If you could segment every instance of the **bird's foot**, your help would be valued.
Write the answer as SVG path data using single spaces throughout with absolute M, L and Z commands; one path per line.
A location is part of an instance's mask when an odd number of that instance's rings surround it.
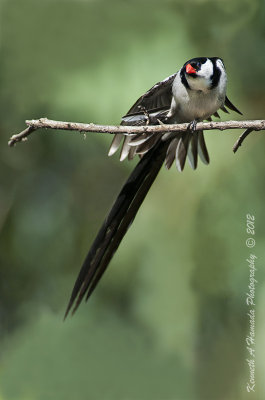
M 144 106 L 138 106 L 141 111 L 142 111 L 146 118 L 146 125 L 149 125 L 150 123 L 150 115 L 147 110 Z
M 197 120 L 193 120 L 193 121 L 189 123 L 187 130 L 189 130 L 193 132 L 197 131 L 196 130 L 196 127 L 198 122 Z

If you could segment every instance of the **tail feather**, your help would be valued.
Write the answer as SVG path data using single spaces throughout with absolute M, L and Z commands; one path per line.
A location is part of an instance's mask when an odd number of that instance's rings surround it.
M 170 169 L 175 159 L 176 150 L 178 145 L 179 138 L 175 138 L 173 139 L 172 139 L 168 147 L 166 157 L 165 165 L 167 169 Z
M 74 286 L 65 314 L 65 319 L 70 310 L 74 313 L 85 296 L 87 300 L 95 288 L 127 231 L 134 219 L 144 199 L 156 177 L 165 159 L 166 161 L 166 167 L 170 168 L 175 158 L 178 169 L 182 171 L 185 165 L 187 154 L 192 168 L 196 169 L 198 160 L 198 153 L 204 163 L 209 164 L 209 157 L 202 131 L 195 132 L 187 131 L 167 140 L 159 135 L 154 136 L 146 134 L 141 135 L 131 138 L 126 136 L 123 141 L 120 157 L 120 159 L 128 158 L 132 159 L 136 153 L 140 156 L 140 160 L 124 185 L 115 202 L 110 212 L 106 218 L 96 237 L 84 262 Z M 112 143 L 110 154 L 113 154 L 118 148 L 122 140 L 122 135 L 116 135 Z
M 157 175 L 164 161 L 168 144 L 159 142 L 140 160 L 123 187 L 114 204 L 109 214 L 106 218 L 83 264 L 73 289 L 72 294 L 65 313 L 65 319 L 73 306 L 73 314 L 87 292 L 87 299 L 91 294 L 96 286 L 107 267 L 112 257 L 119 245 L 127 230 L 133 221 L 145 197 Z
M 157 135 L 153 135 L 149 138 L 143 143 L 137 146 L 136 150 L 136 154 L 144 154 L 150 150 L 160 139 L 162 135 L 160 134 L 155 134 Z
M 117 151 L 119 147 L 122 140 L 123 140 L 124 136 L 123 134 L 115 134 L 110 147 L 108 155 L 111 156 Z
M 136 147 L 131 147 L 128 155 L 128 159 L 129 161 L 133 160 L 134 157 L 136 153 Z
M 194 170 L 197 168 L 198 158 L 198 135 L 197 131 L 196 131 L 192 133 L 192 138 L 191 136 L 190 144 L 188 150 L 188 159 L 191 166 Z
M 204 138 L 203 131 L 198 131 L 198 153 L 203 163 L 208 164 L 209 164 L 210 160 L 209 156 L 205 142 Z
M 120 154 L 120 161 L 124 161 L 127 157 L 129 155 L 130 149 L 129 143 L 130 139 L 130 137 L 128 136 L 126 136 L 123 142 L 123 143 Z
M 101 264 L 100 268 L 95 275 L 93 280 L 87 293 L 86 300 L 90 297 L 101 277 L 105 271 L 111 259 L 118 247 L 122 239 L 126 233 L 133 221 L 137 213 L 149 190 L 160 169 L 162 164 L 157 163 L 150 173 L 146 178 L 141 188 L 138 192 L 127 212 L 118 229 L 115 236 L 112 241 L 107 251 Z
M 180 172 L 183 171 L 185 165 L 188 149 L 191 136 L 189 131 L 184 134 L 183 133 L 179 139 L 178 144 L 176 151 L 176 165 L 178 169 Z

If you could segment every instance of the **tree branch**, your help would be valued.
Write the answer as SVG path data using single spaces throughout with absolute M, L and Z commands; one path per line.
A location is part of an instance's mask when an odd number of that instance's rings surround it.
M 181 124 L 168 124 L 156 125 L 134 126 L 125 126 L 121 125 L 117 126 L 109 125 L 98 125 L 91 123 L 88 124 L 72 122 L 67 122 L 50 120 L 46 118 L 42 118 L 35 120 L 27 120 L 25 125 L 29 126 L 23 131 L 11 137 L 8 143 L 10 147 L 14 146 L 17 142 L 23 141 L 34 131 L 45 128 L 61 130 L 77 131 L 81 133 L 92 132 L 112 134 L 122 133 L 123 134 L 130 135 L 142 133 L 156 133 L 183 132 L 187 130 L 189 126 L 189 123 Z M 247 129 L 240 137 L 233 147 L 235 153 L 248 134 L 253 131 L 265 130 L 265 120 L 247 120 L 245 121 L 235 121 L 213 122 L 199 122 L 196 126 L 196 130 L 210 130 L 214 129 L 218 130 L 237 129 Z

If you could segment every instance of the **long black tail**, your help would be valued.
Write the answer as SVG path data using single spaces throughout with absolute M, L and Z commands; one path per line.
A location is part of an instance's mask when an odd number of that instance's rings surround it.
M 106 218 L 96 237 L 84 262 L 74 286 L 69 303 L 66 310 L 65 319 L 73 306 L 72 314 L 75 312 L 83 298 L 86 294 L 86 301 L 90 296 L 95 288 L 107 267 L 110 261 L 135 217 L 138 211 L 158 173 L 165 159 L 167 150 L 168 144 L 164 142 L 159 142 L 147 153 L 143 157 L 136 166 L 121 190 L 110 212 Z

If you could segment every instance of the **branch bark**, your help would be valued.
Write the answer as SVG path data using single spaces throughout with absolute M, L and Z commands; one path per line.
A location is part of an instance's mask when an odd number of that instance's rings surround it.
M 80 133 L 94 132 L 99 133 L 115 134 L 120 133 L 128 135 L 143 133 L 154 133 L 183 132 L 187 130 L 189 126 L 189 123 L 181 124 L 156 125 L 134 126 L 125 126 L 121 125 L 117 126 L 109 125 L 99 125 L 91 123 L 87 124 L 74 122 L 69 122 L 50 120 L 46 118 L 41 118 L 36 120 L 27 120 L 26 122 L 27 128 L 18 134 L 12 136 L 7 144 L 11 147 L 21 141 L 25 141 L 27 137 L 36 130 L 46 128 L 60 130 L 77 131 Z M 265 120 L 247 120 L 245 121 L 235 121 L 213 122 L 199 122 L 196 126 L 196 130 L 209 130 L 246 129 L 247 131 L 242 134 L 232 149 L 235 153 L 247 135 L 252 131 L 256 131 L 265 130 Z

